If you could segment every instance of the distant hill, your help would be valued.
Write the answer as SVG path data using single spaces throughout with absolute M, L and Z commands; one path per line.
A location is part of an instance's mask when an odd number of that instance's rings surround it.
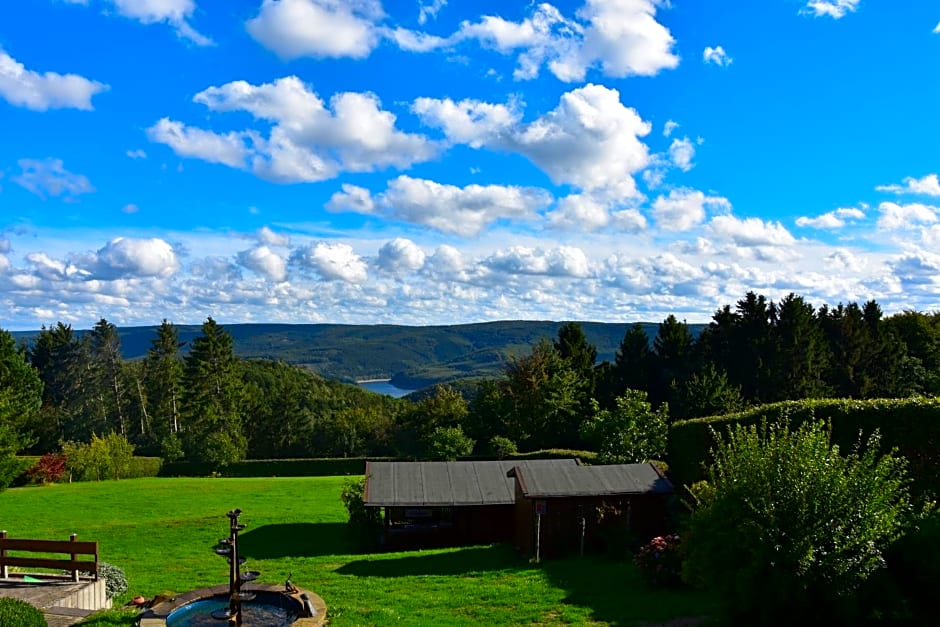
M 236 354 L 244 358 L 267 358 L 304 366 L 327 378 L 350 382 L 374 378 L 391 378 L 398 387 L 413 389 L 448 380 L 499 374 L 509 355 L 526 355 L 540 338 L 554 339 L 562 322 L 544 321 L 500 321 L 463 325 L 431 326 L 305 324 L 232 324 L 223 326 L 234 338 Z M 581 322 L 587 339 L 598 348 L 598 361 L 612 361 L 622 338 L 633 323 L 611 323 Z M 155 335 L 156 326 L 119 328 L 125 359 L 135 359 L 145 355 Z M 178 325 L 180 340 L 187 343 L 200 334 L 200 325 Z M 14 332 L 16 339 L 30 341 L 38 332 Z M 657 323 L 641 323 L 652 338 L 656 333 Z M 690 329 L 695 336 L 706 325 L 690 325 Z

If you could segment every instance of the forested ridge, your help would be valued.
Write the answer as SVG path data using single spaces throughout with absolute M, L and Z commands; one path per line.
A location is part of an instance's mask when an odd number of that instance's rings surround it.
M 144 355 L 137 359 L 126 359 L 117 327 L 103 319 L 89 332 L 80 334 L 64 323 L 40 330 L 29 345 L 17 343 L 12 334 L 0 331 L 0 457 L 21 451 L 41 453 L 60 449 L 63 442 L 86 442 L 95 434 L 118 433 L 135 445 L 138 453 L 220 464 L 250 458 L 385 455 L 441 458 L 555 448 L 599 450 L 622 438 L 623 416 L 643 414 L 666 425 L 672 420 L 737 411 L 753 405 L 791 399 L 836 397 L 857 399 L 936 395 L 940 386 L 940 317 L 935 313 L 905 312 L 885 317 L 876 301 L 815 308 L 796 294 L 775 302 L 751 292 L 735 304 L 722 307 L 699 333 L 671 315 L 656 327 L 653 339 L 642 325 L 627 326 L 611 359 L 601 359 L 581 323 L 557 323 L 555 337 L 542 337 L 515 355 L 508 355 L 497 372 L 460 389 L 441 385 L 416 400 L 392 399 L 326 378 L 282 361 L 238 357 L 232 334 L 209 317 L 188 343 L 180 339 L 179 329 L 166 320 L 156 330 Z M 644 456 L 665 446 L 658 441 L 645 444 Z
M 395 377 L 402 388 L 413 389 L 468 376 L 498 375 L 510 355 L 525 353 L 539 338 L 554 336 L 562 323 L 549 321 L 497 321 L 484 323 L 434 326 L 311 324 L 233 324 L 224 326 L 233 339 L 235 355 L 245 359 L 270 359 L 303 366 L 327 378 L 349 382 L 361 379 Z M 588 341 L 597 346 L 600 359 L 611 359 L 629 324 L 582 322 Z M 118 327 L 122 353 L 125 359 L 137 359 L 146 356 L 158 327 Z M 191 342 L 201 334 L 201 325 L 175 325 L 184 356 Z M 18 341 L 33 342 L 39 331 L 22 331 L 12 333 Z M 642 323 L 651 336 L 655 334 L 656 324 Z M 76 329 L 75 334 L 80 335 L 90 332 Z M 704 325 L 692 325 L 694 333 Z

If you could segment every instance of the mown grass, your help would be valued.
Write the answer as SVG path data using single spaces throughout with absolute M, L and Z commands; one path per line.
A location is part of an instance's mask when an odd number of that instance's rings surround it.
M 290 574 L 295 584 L 315 591 L 326 600 L 332 625 L 369 625 L 568 624 L 625 625 L 709 614 L 713 607 L 709 599 L 694 592 L 651 590 L 639 579 L 631 564 L 598 556 L 578 557 L 531 564 L 503 545 L 402 553 L 359 553 L 345 522 L 346 514 L 339 498 L 344 477 L 209 479 L 145 479 L 10 489 L 0 495 L 0 527 L 12 537 L 63 539 L 76 532 L 80 539 L 99 541 L 102 560 L 124 568 L 131 588 L 117 603 L 139 594 L 147 597 L 225 583 L 228 564 L 211 551 L 216 542 L 228 533 L 225 512 L 236 507 L 245 511 L 241 520 L 249 525 L 241 537 L 242 553 L 249 558 L 248 568 L 261 571 L 261 581 L 282 583 Z M 111 613 L 87 624 L 104 626 L 131 625 L 126 616 Z

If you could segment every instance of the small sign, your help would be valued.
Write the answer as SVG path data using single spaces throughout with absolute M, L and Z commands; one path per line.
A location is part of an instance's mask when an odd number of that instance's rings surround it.
M 546 501 L 542 500 L 536 500 L 535 503 L 535 510 L 537 514 L 542 515 L 546 513 L 547 508 Z

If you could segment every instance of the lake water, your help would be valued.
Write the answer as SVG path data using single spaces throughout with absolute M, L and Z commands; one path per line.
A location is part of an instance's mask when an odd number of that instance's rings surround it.
M 357 383 L 361 387 L 377 393 L 383 394 L 398 398 L 402 397 L 414 391 L 415 390 L 403 389 L 391 384 L 389 380 L 379 380 L 375 381 L 365 381 Z

